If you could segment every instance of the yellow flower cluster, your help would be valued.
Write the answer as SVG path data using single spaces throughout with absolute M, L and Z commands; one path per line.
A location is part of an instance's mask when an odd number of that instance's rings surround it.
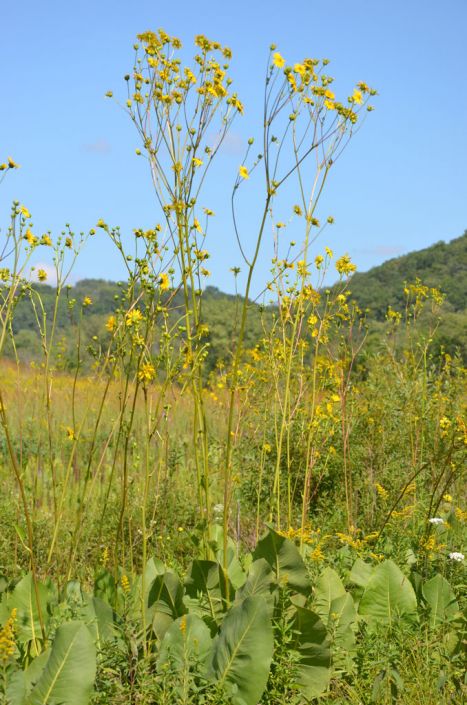
M 15 169 L 19 168 L 19 165 L 10 157 L 8 157 L 6 163 L 0 163 L 0 171 L 4 171 L 10 169 Z
M 227 47 L 222 47 L 220 43 L 210 40 L 203 35 L 196 35 L 194 44 L 202 50 L 195 58 L 199 68 L 194 70 L 188 67 L 182 68 L 180 60 L 169 53 L 169 49 L 178 50 L 183 45 L 178 38 L 169 36 L 162 28 L 157 33 L 151 31 L 138 35 L 138 39 L 142 43 L 147 63 L 147 72 L 139 67 L 133 74 L 134 85 L 135 89 L 131 99 L 127 100 L 127 107 L 131 109 L 133 101 L 143 105 L 149 98 L 148 94 L 142 95 L 143 86 L 150 86 L 152 93 L 149 99 L 154 99 L 169 108 L 172 104 L 178 105 L 182 104 L 186 95 L 196 83 L 200 83 L 196 90 L 199 95 L 205 98 L 207 105 L 226 98 L 228 104 L 242 114 L 243 106 L 235 93 L 229 96 L 228 91 L 230 81 L 226 76 L 227 64 L 218 62 L 214 57 L 214 52 L 220 53 L 223 61 L 230 60 L 233 52 Z M 196 167 L 202 164 L 192 162 Z
M 356 271 L 356 264 L 352 263 L 350 257 L 346 254 L 339 258 L 335 263 L 335 267 L 338 273 L 342 275 L 348 275 Z
M 10 616 L 4 626 L 0 631 L 0 661 L 4 664 L 12 657 L 15 651 L 15 647 L 14 630 L 16 618 L 16 607 L 11 612 Z
M 404 519 L 408 518 L 412 515 L 415 508 L 415 504 L 411 504 L 404 507 L 403 509 L 399 510 L 394 510 L 391 515 L 393 517 L 399 519 Z
M 333 78 L 323 73 L 322 69 L 330 62 L 326 59 L 320 61 L 316 59 L 306 58 L 302 61 L 291 66 L 286 66 L 286 59 L 277 51 L 273 51 L 271 70 L 275 68 L 283 71 L 290 90 L 294 93 L 301 94 L 303 102 L 311 106 L 315 106 L 318 111 L 323 108 L 327 111 L 334 111 L 343 119 L 355 124 L 358 118 L 357 112 L 353 108 L 357 106 L 363 106 L 369 96 L 376 95 L 376 91 L 363 82 L 358 83 L 351 96 L 347 98 L 347 106 L 336 100 L 336 96 L 328 86 L 333 82 Z M 372 106 L 367 106 L 367 110 L 373 110 Z M 294 113 L 290 119 L 295 119 Z
M 375 483 L 375 488 L 379 497 L 385 502 L 388 498 L 389 494 L 387 490 L 379 483 Z
M 364 540 L 357 537 L 357 533 L 358 529 L 351 532 L 353 533 L 347 534 L 339 532 L 336 533 L 336 537 L 345 545 L 347 545 L 354 549 L 358 550 L 363 548 L 365 544 Z
M 104 568 L 108 565 L 109 559 L 109 551 L 108 547 L 105 547 L 103 550 L 101 558 L 101 563 Z
M 123 574 L 121 578 L 121 585 L 123 592 L 127 595 L 130 591 L 130 583 L 127 575 Z
M 431 558 L 435 552 L 436 553 L 444 549 L 447 546 L 444 544 L 438 543 L 435 536 L 432 533 L 428 538 L 422 537 L 420 540 L 420 547 L 422 551 L 429 555 Z

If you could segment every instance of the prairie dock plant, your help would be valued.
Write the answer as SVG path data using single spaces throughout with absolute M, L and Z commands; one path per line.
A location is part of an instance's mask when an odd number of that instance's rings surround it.
M 247 112 L 231 78 L 231 49 L 198 34 L 190 62 L 180 40 L 160 30 L 138 35 L 121 105 L 138 134 L 137 157 L 146 160 L 155 195 L 153 224 L 125 233 L 104 212 L 88 233 L 76 234 L 69 224 L 58 237 L 37 232 L 28 206 L 15 200 L 0 249 L 0 702 L 10 705 L 115 705 L 119 704 L 268 705 L 309 703 L 458 703 L 466 695 L 463 670 L 465 567 L 466 374 L 461 355 L 437 343 L 446 295 L 415 276 L 376 322 L 351 294 L 355 263 L 320 242 L 335 222 L 321 204 L 331 173 L 368 110 L 375 91 L 362 81 L 338 98 L 327 59 L 289 60 L 272 44 L 268 52 L 259 131 L 247 138 L 223 204 L 210 203 L 206 191 L 231 126 Z M 241 266 L 232 265 L 236 294 L 225 295 L 209 285 L 210 235 L 227 203 Z M 96 233 L 118 251 L 125 276 L 119 283 L 85 279 L 71 285 L 74 262 Z M 0 164 L 0 182 L 19 166 L 10 157 Z M 264 257 L 270 267 L 266 281 L 257 282 Z
M 180 277 L 184 309 L 183 349 L 185 358 L 184 367 L 193 398 L 193 441 L 201 521 L 209 527 L 211 508 L 211 477 L 208 430 L 203 388 L 203 369 L 206 353 L 203 335 L 201 282 L 206 273 L 204 264 L 209 255 L 204 246 L 212 210 L 199 208 L 202 185 L 233 121 L 244 109 L 228 75 L 231 50 L 201 35 L 195 38 L 197 53 L 191 66 L 185 66 L 177 56 L 182 42 L 161 31 L 139 34 L 132 75 L 126 77 L 128 90 L 126 109 L 141 138 L 142 149 L 148 160 L 153 183 L 171 248 L 167 254 Z M 327 74 L 327 63 L 308 58 L 290 67 L 273 45 L 270 52 L 264 90 L 262 152 L 254 159 L 250 157 L 253 138 L 249 140 L 232 192 L 232 213 L 240 252 L 246 267 L 246 281 L 229 376 L 229 402 L 223 463 L 224 557 L 227 562 L 227 542 L 234 473 L 234 439 L 240 368 L 242 364 L 249 303 L 253 277 L 268 223 L 274 221 L 276 199 L 288 181 L 295 177 L 298 188 L 298 203 L 293 212 L 303 220 L 303 240 L 300 250 L 299 277 L 289 304 L 293 311 L 287 324 L 289 344 L 286 366 L 282 417 L 279 423 L 277 465 L 274 492 L 277 497 L 276 520 L 280 526 L 280 466 L 290 412 L 291 374 L 292 362 L 302 330 L 303 308 L 299 302 L 309 297 L 310 286 L 308 270 L 313 229 L 317 226 L 316 209 L 330 170 L 351 136 L 360 114 L 375 91 L 362 82 L 344 102 L 339 102 L 331 88 L 333 78 Z M 239 194 L 256 172 L 262 172 L 263 202 L 256 238 L 248 237 L 248 247 L 238 225 L 237 211 Z M 289 262 L 283 261 L 277 268 L 275 283 L 280 286 Z M 214 147 L 209 144 L 209 133 L 218 130 Z M 352 265 L 343 266 L 341 272 L 352 272 Z

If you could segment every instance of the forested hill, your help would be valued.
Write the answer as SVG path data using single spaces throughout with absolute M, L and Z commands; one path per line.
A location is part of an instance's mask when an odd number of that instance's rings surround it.
M 378 340 L 388 306 L 401 311 L 404 307 L 404 283 L 420 279 L 423 284 L 439 288 L 446 296 L 443 315 L 436 339 L 437 348 L 443 347 L 450 352 L 460 349 L 462 355 L 467 361 L 467 230 L 464 235 L 448 243 L 440 242 L 428 248 L 393 259 L 364 273 L 356 273 L 349 283 L 351 294 L 362 309 L 369 309 L 368 317 L 374 340 Z M 209 366 L 213 367 L 218 360 L 228 358 L 233 344 L 238 316 L 239 301 L 236 297 L 222 292 L 214 287 L 207 287 L 203 296 L 203 317 L 209 328 Z M 92 305 L 86 308 L 82 323 L 83 333 L 82 340 L 91 340 L 93 336 L 101 337 L 108 316 L 114 312 L 121 289 L 116 283 L 102 280 L 87 279 L 80 281 L 68 291 L 68 298 L 81 302 L 86 297 L 92 298 Z M 23 299 L 16 308 L 13 326 L 17 351 L 24 360 L 38 358 L 42 352 L 31 303 Z M 59 306 L 57 335 L 62 342 L 62 364 L 73 366 L 75 355 L 76 322 L 70 321 L 66 296 L 63 296 Z M 252 348 L 261 338 L 263 333 L 260 309 L 255 305 L 251 307 L 245 345 Z M 55 289 L 45 284 L 37 284 L 49 322 L 55 299 Z M 182 308 L 179 292 L 172 300 L 173 315 Z M 10 345 L 4 352 L 8 355 L 13 355 Z
M 463 235 L 447 243 L 441 241 L 429 247 L 386 261 L 381 265 L 363 273 L 357 273 L 353 276 L 350 286 L 353 296 L 362 308 L 370 310 L 370 316 L 380 320 L 384 319 L 388 306 L 398 309 L 404 306 L 404 282 L 413 282 L 417 277 L 426 285 L 439 288 L 446 296 L 446 309 L 452 312 L 465 313 L 467 308 L 467 230 Z

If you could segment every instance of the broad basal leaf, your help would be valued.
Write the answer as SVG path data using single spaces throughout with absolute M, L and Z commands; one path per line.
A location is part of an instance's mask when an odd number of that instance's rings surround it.
M 327 687 L 330 677 L 331 654 L 326 627 L 317 614 L 303 607 L 297 607 L 293 625 L 294 637 L 292 645 L 298 656 L 296 676 L 296 684 L 307 699 L 319 696 Z
M 266 686 L 273 653 L 273 632 L 266 602 L 262 596 L 248 597 L 240 604 L 231 608 L 224 618 L 219 635 L 214 644 L 211 669 L 212 675 L 231 698 L 233 703 L 241 703 L 245 705 L 257 705 Z
M 272 529 L 269 529 L 267 534 L 259 541 L 253 554 L 254 560 L 264 558 L 274 570 L 278 582 L 282 585 L 286 585 L 295 591 L 307 594 L 310 589 L 310 583 L 305 565 L 297 548 L 291 540 L 281 535 Z
M 88 628 L 82 622 L 68 622 L 58 628 L 52 647 L 50 655 L 41 676 L 26 701 L 27 705 L 88 705 L 91 696 L 96 670 L 96 652 L 93 638 Z
M 359 613 L 365 617 L 368 622 L 377 622 L 391 625 L 401 619 L 407 622 L 415 622 L 417 618 L 417 602 L 414 590 L 410 582 L 393 561 L 386 560 L 375 568 L 367 584 L 359 605 Z
M 444 622 L 452 620 L 459 614 L 459 607 L 454 593 L 448 581 L 442 575 L 438 574 L 423 585 L 422 592 L 423 596 L 430 608 L 430 626 L 435 627 Z

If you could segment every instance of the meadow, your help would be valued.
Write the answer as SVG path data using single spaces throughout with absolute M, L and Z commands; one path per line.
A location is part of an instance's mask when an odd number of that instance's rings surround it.
M 178 58 L 182 42 L 161 31 L 139 35 L 122 105 L 138 132 L 159 206 L 154 227 L 127 235 L 101 219 L 87 235 L 36 233 L 27 205 L 15 201 L 0 249 L 0 596 L 0 702 L 10 705 L 187 704 L 238 705 L 402 703 L 407 705 L 456 704 L 465 701 L 465 551 L 466 371 L 461 353 L 435 345 L 445 302 L 442 290 L 417 278 L 403 283 L 399 306 L 388 305 L 375 343 L 366 313 L 350 295 L 355 266 L 347 254 L 334 254 L 324 243 L 333 216 L 317 216 L 328 176 L 376 97 L 376 90 L 359 81 L 341 101 L 335 96 L 327 60 L 307 59 L 290 65 L 272 45 L 264 84 L 264 123 L 260 148 L 251 137 L 234 182 L 230 203 L 244 271 L 233 271 L 245 288 L 231 299 L 229 340 L 213 364 L 210 352 L 217 342 L 205 319 L 204 294 L 209 277 L 209 237 L 216 210 L 203 204 L 203 185 L 234 120 L 244 112 L 229 80 L 230 49 L 199 35 L 195 39 L 195 59 L 187 66 Z M 97 232 L 120 252 L 128 277 L 115 292 L 113 311 L 91 330 L 86 319 L 94 304 L 92 291 L 74 299 L 68 281 L 80 252 Z M 242 237 L 239 215 L 243 192 L 256 178 L 262 185 L 255 236 Z M 29 273 L 31 259 L 42 248 L 52 253 L 57 281 L 51 306 L 44 303 L 45 270 Z M 37 344 L 33 358 L 24 355 L 14 318 L 27 309 L 32 316 Z M 272 274 L 257 298 L 256 268 L 269 243 Z M 18 166 L 10 156 L 0 167 L 0 181 Z M 299 244 L 287 237 L 292 221 L 301 234 Z M 69 320 L 67 344 L 58 321 Z M 259 334 L 252 342 L 250 320 Z

